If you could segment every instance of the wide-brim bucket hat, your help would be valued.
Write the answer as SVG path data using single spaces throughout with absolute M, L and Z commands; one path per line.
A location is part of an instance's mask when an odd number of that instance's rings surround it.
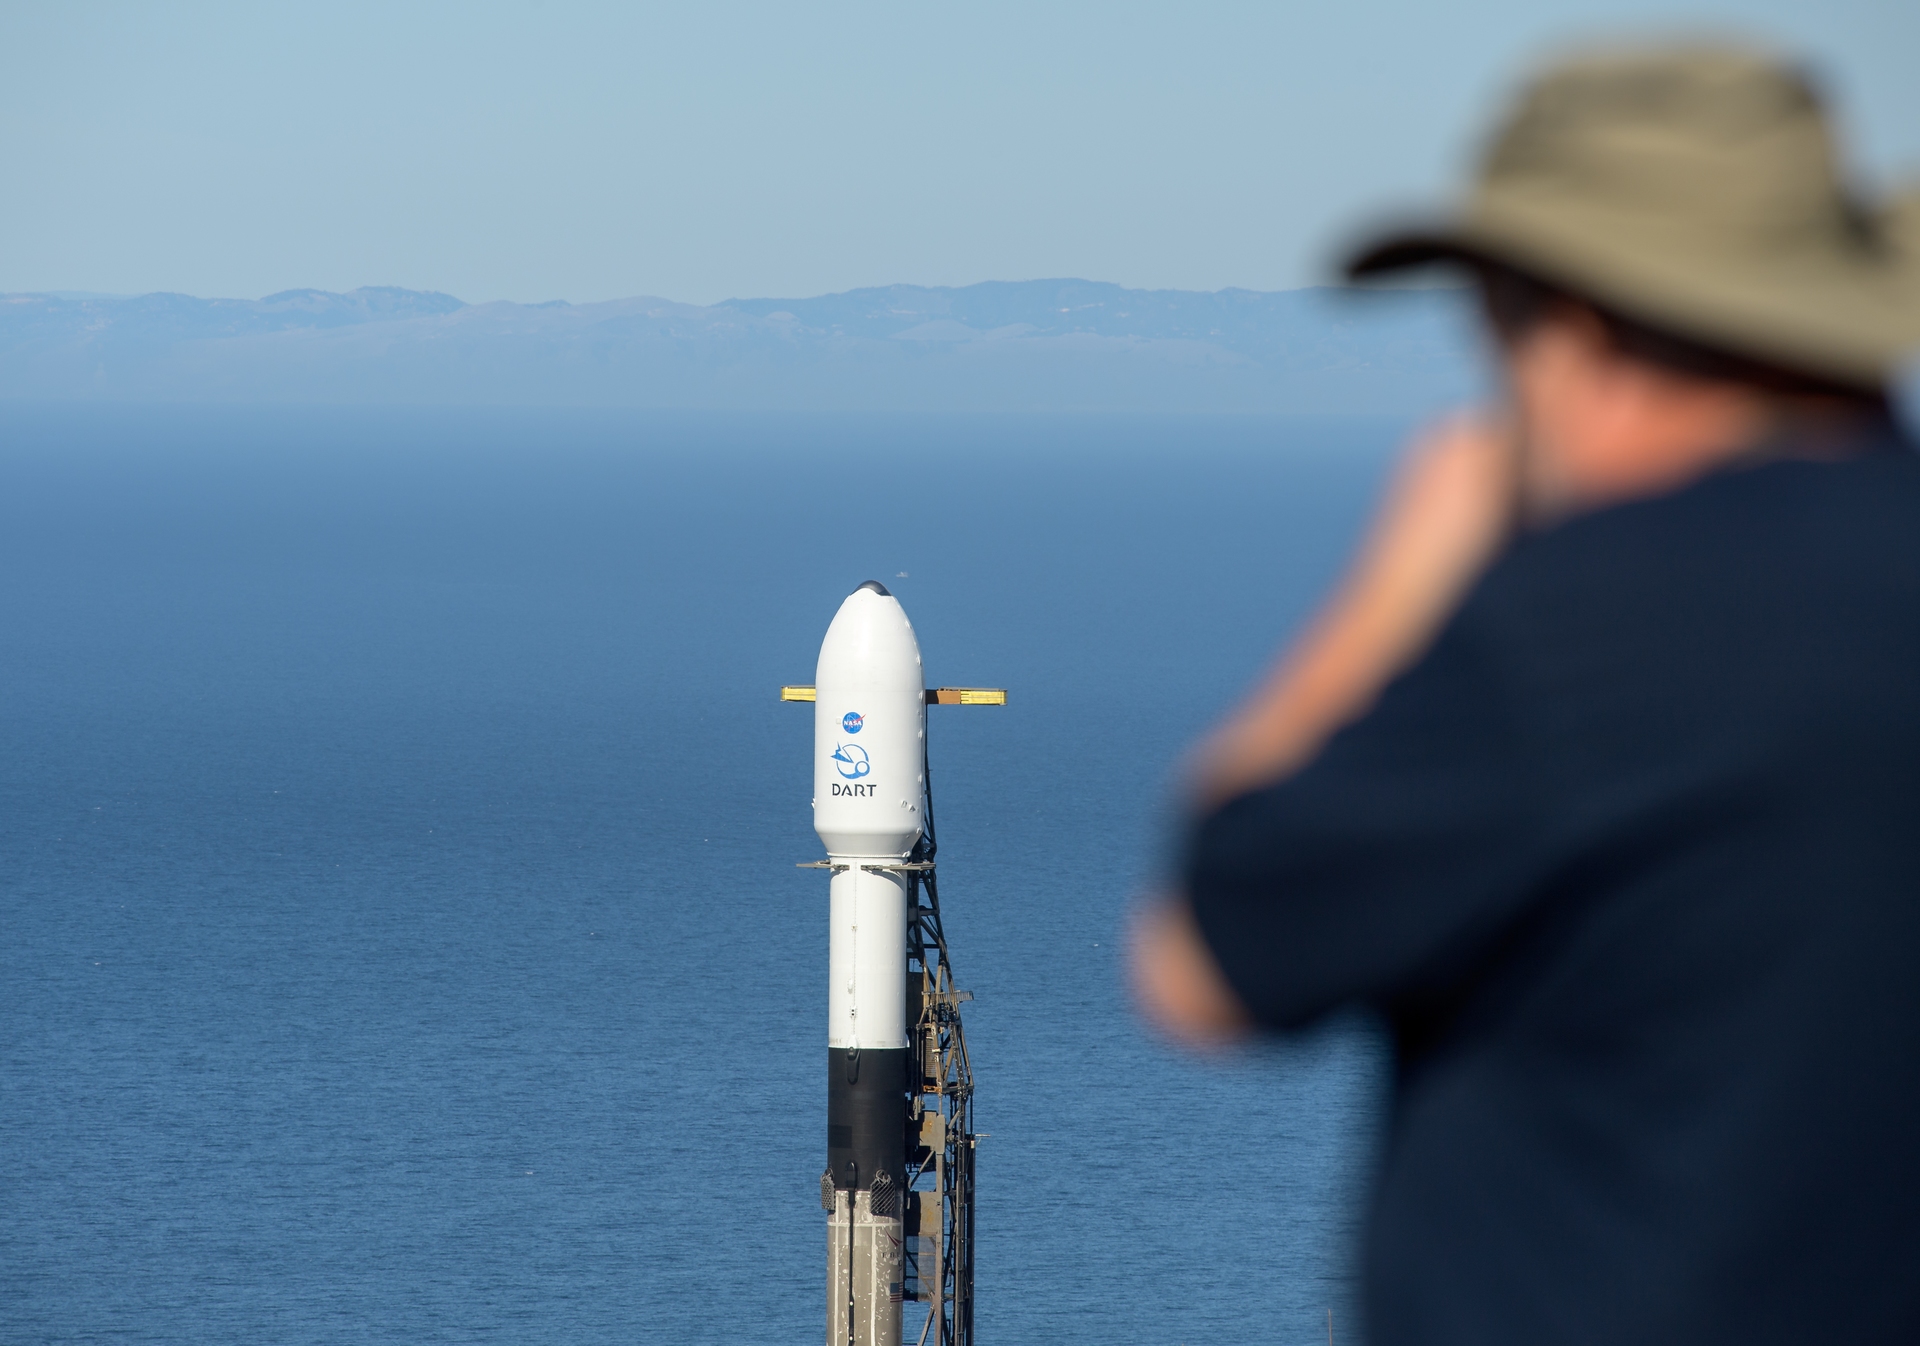
M 1354 253 L 1345 266 L 1350 279 L 1440 260 L 1506 264 L 1633 319 L 1766 363 L 1858 385 L 1883 385 L 1920 344 L 1920 197 L 1871 202 L 1848 189 L 1822 99 L 1804 74 L 1764 53 L 1734 47 L 1698 45 L 1591 52 L 1556 64 L 1526 87 L 1493 138 L 1471 191 L 1455 208 L 1382 231 Z

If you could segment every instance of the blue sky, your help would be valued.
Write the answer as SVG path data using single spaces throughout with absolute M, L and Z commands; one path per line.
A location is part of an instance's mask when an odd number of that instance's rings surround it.
M 1349 0 L 1345 3 L 687 4 L 94 4 L 0 5 L 0 290 L 85 289 L 253 296 L 288 287 L 390 284 L 445 290 L 466 299 L 589 300 L 645 293 L 704 303 L 732 295 L 802 295 L 894 281 L 934 284 L 1071 275 L 1144 286 L 1289 288 L 1321 279 L 1329 251 L 1357 219 L 1440 190 L 1459 171 L 1500 92 L 1538 53 L 1583 36 L 1657 29 L 1745 31 L 1807 55 L 1835 87 L 1864 173 L 1920 172 L 1920 4 L 1912 0 L 1743 0 L 1657 5 L 1571 0 Z

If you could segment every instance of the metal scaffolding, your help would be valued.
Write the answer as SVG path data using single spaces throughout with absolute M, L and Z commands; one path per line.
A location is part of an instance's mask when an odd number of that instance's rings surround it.
M 908 1019 L 914 1026 L 909 1058 L 909 1141 L 907 1150 L 906 1267 L 910 1297 L 928 1305 L 926 1322 L 919 1335 L 920 1346 L 973 1346 L 974 1214 L 976 1136 L 972 1116 L 973 1079 L 958 1005 L 971 999 L 970 993 L 956 988 L 941 921 L 936 873 L 931 863 L 932 841 L 922 840 L 928 868 L 911 873 L 913 906 L 908 927 Z

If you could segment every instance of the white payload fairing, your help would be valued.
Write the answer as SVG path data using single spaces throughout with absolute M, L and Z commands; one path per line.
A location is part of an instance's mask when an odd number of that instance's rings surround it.
M 844 600 L 822 643 L 813 687 L 785 686 L 782 699 L 815 703 L 813 820 L 828 857 L 808 865 L 831 871 L 827 1055 L 827 1166 L 820 1180 L 822 1205 L 829 1212 L 827 1346 L 899 1346 L 907 1302 L 928 1304 L 918 1340 L 931 1346 L 972 1346 L 973 1150 L 971 1071 L 957 1007 L 971 996 L 954 987 L 940 914 L 926 733 L 929 704 L 1006 704 L 1003 689 L 926 688 L 918 642 L 900 602 L 880 583 L 869 580 Z
M 830 854 L 898 861 L 908 856 L 923 832 L 926 701 L 922 661 L 915 633 L 898 600 L 876 581 L 867 581 L 844 600 L 823 641 L 816 669 L 815 747 L 814 796 L 814 826 Z

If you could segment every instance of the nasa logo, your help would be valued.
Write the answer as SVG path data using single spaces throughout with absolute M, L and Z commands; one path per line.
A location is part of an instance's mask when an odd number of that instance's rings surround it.
M 844 732 L 851 734 L 857 734 L 864 725 L 864 718 L 861 714 L 849 711 L 843 716 L 842 725 Z

